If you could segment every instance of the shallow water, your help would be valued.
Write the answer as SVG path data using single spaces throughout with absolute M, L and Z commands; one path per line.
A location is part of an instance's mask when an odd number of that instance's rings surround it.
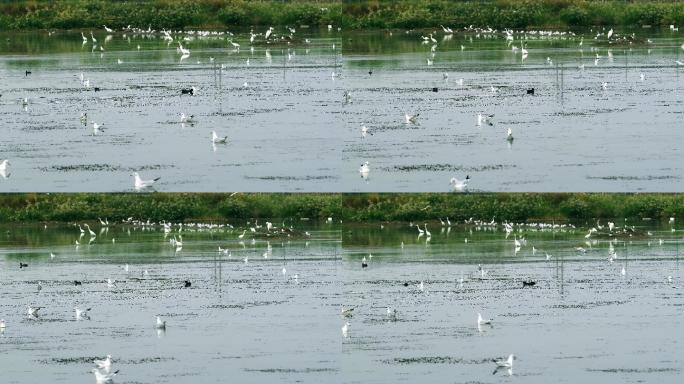
M 332 79 L 331 74 L 340 63 L 340 41 L 336 32 L 303 31 L 299 35 L 311 42 L 296 41 L 289 45 L 255 45 L 252 51 L 243 33 L 233 39 L 242 46 L 239 52 L 230 46 L 226 37 L 196 37 L 183 43 L 192 53 L 182 61 L 175 42 L 169 45 L 159 35 L 113 34 L 108 41 L 103 33 L 96 32 L 97 48 L 90 42 L 82 44 L 79 32 L 59 32 L 49 37 L 46 32 L 1 34 L 0 55 L 0 112 L 4 127 L 0 158 L 11 158 L 11 176 L 0 181 L 0 191 L 128 191 L 134 188 L 131 173 L 138 171 L 144 179 L 162 177 L 155 187 L 159 191 L 330 191 L 338 189 L 340 157 L 335 155 L 344 125 L 336 118 L 342 92 L 339 82 Z M 212 146 L 211 130 L 229 138 L 229 144 Z M 195 124 L 181 124 L 181 113 L 195 116 Z M 90 120 L 104 125 L 104 132 L 94 135 Z M 199 91 L 195 96 L 181 95 L 181 89 L 194 87 Z M 83 111 L 88 113 L 88 127 L 81 124 L 78 118 Z M 91 91 L 81 86 L 80 73 L 90 81 Z M 21 101 L 25 96 L 30 100 L 26 108 Z
M 580 36 L 530 37 L 525 46 L 529 53 L 524 62 L 520 53 L 513 53 L 502 35 L 456 34 L 445 40 L 440 30 L 432 65 L 427 64 L 432 44 L 421 44 L 425 31 L 351 34 L 344 42 L 345 86 L 354 96 L 344 109 L 348 124 L 345 137 L 343 185 L 354 191 L 449 191 L 449 179 L 471 177 L 470 189 L 488 191 L 681 191 L 683 186 L 680 144 L 684 138 L 680 125 L 683 98 L 682 67 L 676 64 L 684 55 L 681 45 L 684 38 L 668 31 L 636 30 L 637 37 L 651 38 L 652 44 L 608 46 L 587 32 L 580 51 Z M 494 114 L 493 125 L 476 126 L 478 113 Z M 364 161 L 370 162 L 369 180 L 361 180 L 358 169 Z M 404 113 L 420 114 L 416 124 L 405 124 Z M 374 134 L 363 138 L 359 130 L 363 124 Z M 512 128 L 514 141 L 507 142 L 507 128 Z M 522 47 L 517 34 L 511 46 Z M 534 88 L 534 95 L 527 95 L 528 88 Z M 602 89 L 602 82 L 608 82 L 607 90 Z M 595 66 L 594 61 L 597 54 L 601 57 Z
M 681 374 L 680 339 L 683 279 L 679 263 L 680 245 L 684 248 L 681 233 L 672 233 L 669 228 L 649 228 L 653 234 L 618 240 L 614 246 L 618 259 L 608 262 L 608 240 L 591 240 L 591 247 L 585 244 L 585 229 L 546 231 L 527 229 L 516 234 L 527 238 L 527 244 L 515 254 L 512 233 L 507 241 L 501 227 L 496 231 L 459 226 L 448 231 L 433 223 L 431 241 L 417 237 L 417 231 L 407 225 L 397 226 L 354 228 L 344 232 L 345 260 L 355 262 L 346 269 L 344 292 L 349 305 L 358 305 L 352 323 L 352 334 L 343 344 L 344 377 L 351 382 L 414 382 L 419 376 L 434 381 L 495 383 L 516 380 L 535 383 L 562 382 L 677 382 Z M 491 359 L 505 358 L 511 353 L 516 356 L 511 379 L 504 370 L 492 376 L 495 366 Z M 493 327 L 477 326 L 477 312 L 493 320 Z M 386 316 L 386 305 L 398 310 L 396 321 Z M 367 269 L 361 269 L 360 260 L 373 254 Z M 522 281 L 535 280 L 536 286 L 523 288 Z M 579 246 L 589 249 L 584 256 L 573 249 Z M 486 272 L 483 278 L 477 270 L 478 263 Z M 424 292 L 417 287 L 422 280 Z
M 470 191 L 681 191 L 684 186 L 679 148 L 684 136 L 679 126 L 683 109 L 681 70 L 675 60 L 684 61 L 683 39 L 676 33 L 646 29 L 634 31 L 643 42 L 631 45 L 608 45 L 589 31 L 573 36 L 527 36 L 528 58 L 512 52 L 503 35 L 456 34 L 448 40 L 439 32 L 432 65 L 426 65 L 433 44 L 421 44 L 425 31 L 332 32 L 300 29 L 293 44 L 255 45 L 252 52 L 245 31 L 232 38 L 242 46 L 236 52 L 225 37 L 192 38 L 184 43 L 192 53 L 182 61 L 174 43 L 168 45 L 159 35 L 105 34 L 96 31 L 97 47 L 81 43 L 80 32 L 0 33 L 0 111 L 4 129 L 0 158 L 11 158 L 11 178 L 0 180 L 0 191 L 129 191 L 133 188 L 132 173 L 138 170 L 144 179 L 161 177 L 155 188 L 159 191 L 394 191 L 450 191 L 449 179 L 471 176 Z M 92 126 L 85 127 L 78 121 L 80 113 L 88 112 L 88 120 L 104 123 L 104 131 L 94 136 Z M 227 145 L 211 146 L 210 131 L 230 137 Z M 493 125 L 475 126 L 479 113 L 494 114 Z M 80 73 L 101 91 L 86 91 L 79 82 Z M 196 124 L 180 124 L 180 112 L 195 115 Z M 369 179 L 360 178 L 359 164 L 370 162 Z M 416 124 L 405 124 L 404 113 L 420 114 Z M 181 88 L 198 87 L 197 96 L 180 95 Z M 371 134 L 362 139 L 360 127 L 366 124 Z M 508 127 L 513 130 L 513 142 L 506 141 Z M 350 103 L 344 103 L 343 92 L 351 92 Z M 511 45 L 522 46 L 518 34 Z M 535 95 L 526 95 L 527 88 L 535 88 Z M 20 99 L 30 99 L 25 109 Z
M 7 328 L 0 336 L 0 367 L 8 383 L 59 382 L 92 383 L 92 360 L 112 353 L 117 383 L 225 382 L 226 377 L 242 382 L 413 382 L 426 377 L 429 381 L 494 382 L 522 379 L 534 383 L 589 381 L 594 382 L 678 382 L 682 363 L 679 336 L 684 284 L 679 262 L 682 234 L 666 226 L 636 224 L 638 232 L 612 242 L 618 259 L 608 262 L 609 237 L 597 235 L 586 241 L 584 228 L 547 230 L 525 228 L 506 239 L 503 230 L 460 225 L 448 229 L 429 222 L 430 242 L 405 223 L 384 225 L 294 224 L 298 235 L 289 239 L 246 235 L 242 246 L 238 237 L 242 229 L 183 230 L 183 248 L 176 253 L 159 227 L 151 229 L 119 224 L 101 231 L 99 225 L 92 225 L 98 237 L 89 245 L 85 234 L 78 249 L 72 244 L 80 237 L 78 227 L 63 225 L 2 227 L 0 239 L 0 318 L 7 320 Z M 511 378 L 502 370 L 493 376 L 494 360 L 511 354 L 517 355 Z M 494 327 L 477 329 L 477 312 L 494 319 Z M 72 307 L 91 308 L 90 320 L 75 320 Z M 157 313 L 168 322 L 167 332 L 157 333 L 153 324 Z M 36 320 L 25 315 L 27 304 L 44 307 Z M 386 306 L 398 309 L 396 321 L 386 317 Z M 515 254 L 512 237 L 528 242 Z M 340 316 L 340 308 L 355 308 L 351 319 Z M 340 330 L 346 320 L 352 324 L 347 338 Z M 231 257 L 217 253 L 218 246 L 231 248 Z M 370 255 L 368 268 L 361 268 L 361 259 Z M 535 287 L 521 287 L 524 280 L 536 281 Z M 107 278 L 116 279 L 115 287 L 107 287 Z M 487 273 L 482 277 L 476 268 L 479 263 Z M 574 250 L 578 246 L 588 249 L 585 255 Z M 182 288 L 185 280 L 193 282 L 191 288 Z M 19 270 L 20 261 L 30 265 Z
M 159 229 L 143 231 L 139 228 L 114 226 L 101 234 L 88 246 L 86 233 L 78 250 L 72 244 L 78 237 L 78 227 L 43 228 L 32 227 L 3 228 L 0 243 L 0 316 L 7 321 L 7 327 L 0 337 L 0 363 L 4 383 L 31 383 L 40 382 L 91 383 L 96 381 L 90 371 L 93 359 L 112 354 L 114 361 L 113 367 L 120 370 L 115 383 L 225 382 L 227 377 L 241 382 L 294 381 L 320 382 L 338 380 L 340 349 L 331 346 L 339 343 L 339 329 L 328 325 L 336 322 L 339 291 L 340 232 L 332 226 L 294 226 L 309 231 L 311 237 L 283 238 L 269 240 L 259 237 L 253 245 L 250 234 L 245 235 L 244 246 L 239 243 L 237 230 L 183 231 L 183 249 L 176 252 Z M 91 320 L 75 320 L 73 305 L 89 309 Z M 166 332 L 156 332 L 154 315 L 160 315 L 168 322 Z M 44 307 L 37 319 L 27 318 L 27 304 Z M 231 255 L 218 255 L 217 246 L 231 248 Z M 115 279 L 115 287 L 108 287 L 107 278 Z M 19 270 L 18 262 L 28 263 L 29 267 Z M 185 280 L 191 280 L 191 288 L 183 288 Z M 37 281 L 42 281 L 42 291 L 37 291 Z M 75 286 L 73 280 L 81 280 L 82 286 Z

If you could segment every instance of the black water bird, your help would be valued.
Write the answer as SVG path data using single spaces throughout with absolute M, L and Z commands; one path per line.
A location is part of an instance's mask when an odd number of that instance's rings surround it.
M 28 264 L 20 262 L 20 269 L 28 267 Z
M 32 72 L 28 70 L 26 70 L 25 73 L 25 77 L 26 77 L 31 74 L 32 74 Z
M 190 281 L 186 280 L 184 282 L 184 288 L 188 288 L 191 287 L 192 283 Z
M 81 286 L 82 284 L 82 282 L 77 280 L 73 280 L 75 281 L 73 282 L 75 286 Z
M 194 88 L 190 88 L 186 89 L 181 89 L 181 94 L 189 94 L 194 96 Z
M 536 282 L 531 280 L 527 281 L 523 281 L 523 287 L 530 286 L 528 287 L 532 287 L 536 285 Z
M 534 95 L 535 91 L 535 89 L 533 88 L 529 88 L 531 89 L 527 89 L 526 93 L 529 95 Z

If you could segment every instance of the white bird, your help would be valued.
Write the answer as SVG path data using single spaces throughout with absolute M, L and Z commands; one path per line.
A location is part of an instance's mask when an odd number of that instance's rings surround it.
M 405 113 L 405 120 L 406 124 L 415 124 L 419 115 L 420 114 L 410 115 L 407 113 Z
M 107 284 L 108 288 L 112 288 L 115 287 L 115 283 L 116 281 L 110 278 L 107 279 Z
M 418 288 L 420 292 L 424 292 L 424 283 L 421 279 L 421 281 L 418 285 Z
M 181 56 L 186 56 L 190 55 L 190 50 L 183 47 L 181 43 L 179 41 L 179 52 L 183 55 Z
M 518 249 L 521 248 L 521 242 L 517 239 L 518 238 L 514 236 L 514 247 Z
M 85 319 L 90 319 L 88 313 L 91 309 L 92 308 L 90 308 L 83 310 L 82 310 L 76 306 L 75 308 L 74 306 L 75 314 L 75 318 L 76 320 Z
M 424 225 L 424 229 L 425 233 L 428 238 L 431 237 L 431 233 L 428 231 L 426 223 Z M 422 282 L 421 283 L 422 285 Z
M 106 31 L 107 32 L 111 33 L 115 31 L 114 30 L 110 28 L 109 28 L 105 25 L 103 25 L 103 26 Z
M 514 140 L 513 134 L 512 133 L 512 129 L 509 127 L 507 131 L 507 139 L 509 142 Z
M 493 125 L 492 120 L 494 116 L 493 114 L 486 114 L 478 113 L 477 118 L 477 126 L 481 126 L 484 122 L 484 124 Z
M 194 122 L 194 115 L 189 115 L 189 116 L 184 113 L 181 113 L 181 123 L 190 123 Z
M 645 80 L 645 75 L 646 74 L 642 73 L 640 75 L 640 80 L 643 81 Z
M 675 61 L 677 65 L 682 66 L 684 66 L 684 62 L 677 60 Z
M 33 307 L 29 305 L 28 307 L 27 305 L 27 314 L 30 316 L 37 317 L 38 315 L 38 311 L 43 308 L 41 307 Z
M 6 324 L 4 319 L 0 319 L 0 331 L 4 331 L 5 327 L 6 329 Z
M 120 65 L 124 63 L 123 60 L 122 60 L 119 58 L 117 58 L 117 64 Z
M 350 328 L 351 324 L 349 322 L 345 322 L 345 324 L 341 327 L 342 331 L 343 337 L 347 338 L 349 335 Z
M 612 36 L 613 34 L 613 29 L 611 28 L 608 33 L 607 36 L 607 38 L 609 41 Z
M 93 130 L 93 134 L 96 135 L 99 133 L 104 132 L 104 129 L 101 127 L 105 124 L 99 124 L 93 121 L 92 120 Z
M 355 308 L 345 308 L 343 307 L 341 311 L 342 316 L 345 317 L 352 317 L 353 315 L 353 310 L 354 312 Z
M 265 33 L 265 39 L 268 40 L 272 33 L 274 29 L 272 28 L 274 27 L 269 27 L 269 28 Z
M 396 308 L 391 308 L 389 305 L 387 308 L 387 315 L 390 320 L 396 320 L 397 316 L 397 312 Z
M 83 224 L 86 226 L 91 237 L 96 237 L 96 233 L 93 231 L 91 229 L 88 223 Z
M 160 317 L 161 316 L 156 316 L 156 323 L 155 327 L 158 329 L 166 329 L 166 321 L 162 321 Z
M 212 138 L 211 140 L 213 144 L 223 144 L 227 143 L 228 136 L 220 137 L 217 135 L 216 131 L 212 131 Z
M 134 185 L 136 190 L 138 190 L 150 187 L 160 179 L 160 177 L 159 177 L 152 179 L 145 180 L 141 179 L 141 178 L 137 172 L 134 172 L 134 180 L 135 178 Z
M 490 319 L 483 319 L 480 313 L 478 313 L 478 315 L 477 322 L 478 326 L 485 325 L 492 325 L 492 320 Z
M 108 372 L 111 370 L 112 364 L 112 356 L 108 354 L 105 359 L 101 360 L 94 360 L 94 363 L 97 368 L 106 371 L 104 372 Z
M 361 127 L 361 131 L 362 137 L 366 137 L 368 134 L 373 135 L 371 132 L 370 133 L 368 129 L 365 125 Z
M 111 383 L 114 376 L 118 374 L 119 370 L 113 372 L 107 373 L 108 372 L 103 372 L 97 369 L 92 369 L 91 372 L 93 372 L 95 376 L 96 382 L 98 384 Z
M 366 161 L 360 166 L 359 171 L 361 175 L 363 178 L 367 178 L 369 174 L 370 170 L 368 161 Z
M 603 82 L 602 85 L 601 84 L 603 90 L 607 90 L 608 83 L 607 82 Z
M 0 161 L 0 176 L 4 177 L 2 178 L 6 178 L 10 175 L 9 168 L 10 163 L 8 159 L 4 159 L 1 163 Z
M 514 355 L 510 354 L 507 359 L 508 360 L 494 360 L 498 368 L 512 368 L 513 366 Z

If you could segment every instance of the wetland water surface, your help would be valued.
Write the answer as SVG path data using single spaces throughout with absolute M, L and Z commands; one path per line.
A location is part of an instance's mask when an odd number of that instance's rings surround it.
M 676 32 L 639 29 L 635 44 L 606 43 L 605 36 L 594 40 L 595 33 L 543 36 L 514 34 L 514 40 L 508 44 L 504 34 L 460 33 L 450 36 L 436 34 L 436 43 L 422 44 L 426 31 L 337 32 L 299 29 L 292 44 L 249 44 L 248 33 L 218 36 L 176 35 L 170 44 L 159 34 L 94 33 L 98 43 L 82 43 L 80 32 L 3 33 L 0 37 L 0 111 L 3 121 L 0 159 L 11 159 L 11 178 L 0 179 L 0 191 L 125 191 L 133 189 L 132 171 L 145 178 L 162 177 L 155 187 L 160 191 L 379 191 L 400 192 L 449 190 L 449 179 L 471 176 L 470 191 L 682 191 L 684 184 L 681 156 L 682 69 L 684 39 Z M 211 145 L 211 131 L 228 136 L 228 144 Z M 492 124 L 476 125 L 478 113 L 493 114 Z M 367 179 L 360 178 L 359 165 L 368 160 L 370 171 Z M 179 39 L 192 53 L 185 59 L 176 50 Z M 419 114 L 416 124 L 405 124 L 404 114 Z M 181 124 L 180 113 L 194 115 L 194 123 Z M 181 95 L 181 88 L 197 88 L 195 96 Z M 91 121 L 104 125 L 104 131 L 94 134 Z M 79 81 L 80 73 L 90 82 L 90 91 Z M 82 112 L 89 114 L 86 127 L 78 119 Z M 370 130 L 364 139 L 361 134 L 362 124 Z M 523 41 L 529 55 L 522 60 Z M 506 140 L 509 127 L 515 140 Z M 242 46 L 236 50 L 229 40 Z
M 296 237 L 270 238 L 249 232 L 240 240 L 241 230 L 183 228 L 183 248 L 177 251 L 168 243 L 177 230 L 165 236 L 160 227 L 113 225 L 107 230 L 93 228 L 98 236 L 89 245 L 87 233 L 81 238 L 77 226 L 63 225 L 3 227 L 0 242 L 0 315 L 8 324 L 0 336 L 0 367 L 7 383 L 61 382 L 92 383 L 92 360 L 112 354 L 117 383 L 225 382 L 227 377 L 240 382 L 359 382 L 386 383 L 426 381 L 491 383 L 520 381 L 535 383 L 588 381 L 609 383 L 642 382 L 676 383 L 681 375 L 681 323 L 684 300 L 679 258 L 683 235 L 669 226 L 637 227 L 635 233 L 612 240 L 603 229 L 585 240 L 586 228 L 518 229 L 507 238 L 503 229 L 458 225 L 448 229 L 429 222 L 430 242 L 405 223 L 384 226 L 295 224 Z M 512 353 L 516 356 L 512 372 L 494 371 L 494 360 Z M 89 319 L 76 320 L 73 307 L 92 308 Z M 154 330 L 155 314 L 168 321 L 166 333 Z M 38 319 L 27 316 L 26 305 L 42 306 Z M 493 326 L 477 326 L 477 312 L 493 320 Z M 354 308 L 352 317 L 342 317 L 341 308 Z M 340 328 L 347 320 L 351 327 L 345 338 Z M 387 306 L 397 309 L 396 317 L 387 317 Z M 522 287 L 522 281 L 535 281 L 534 287 Z M 217 252 L 218 247 L 230 249 L 230 255 Z M 516 253 L 514 239 L 524 243 Z M 364 256 L 369 267 L 360 266 Z

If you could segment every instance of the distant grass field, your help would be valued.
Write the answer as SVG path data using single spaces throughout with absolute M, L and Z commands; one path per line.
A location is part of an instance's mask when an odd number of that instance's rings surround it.
M 9 1 L 0 1 L 0 30 L 102 28 L 102 24 L 119 29 L 127 26 L 177 29 L 186 28 L 224 28 L 254 26 L 300 26 L 321 27 L 329 24 L 347 29 L 398 28 L 435 28 L 441 24 L 456 28 L 470 26 L 501 28 L 553 28 L 607 26 L 638 26 L 649 25 L 655 27 L 684 23 L 684 1 L 590 0 L 491 0 L 469 1 L 425 0 L 268 1 L 262 0 L 142 0 L 138 1 L 66 0 L 55 1 L 39 0 Z
M 353 222 L 402 221 L 436 219 L 448 216 L 454 221 L 470 219 L 524 221 L 528 220 L 571 221 L 604 218 L 622 218 L 664 220 L 673 217 L 684 219 L 684 194 L 600 194 L 568 193 L 450 193 L 352 194 L 345 194 L 211 193 L 156 193 L 146 194 L 124 193 L 78 193 L 74 194 L 0 194 L 0 222 L 26 222 L 95 220 L 99 217 L 115 221 L 131 217 L 144 220 L 221 220 L 259 218 L 282 218 L 322 220 L 332 217 L 336 221 Z

